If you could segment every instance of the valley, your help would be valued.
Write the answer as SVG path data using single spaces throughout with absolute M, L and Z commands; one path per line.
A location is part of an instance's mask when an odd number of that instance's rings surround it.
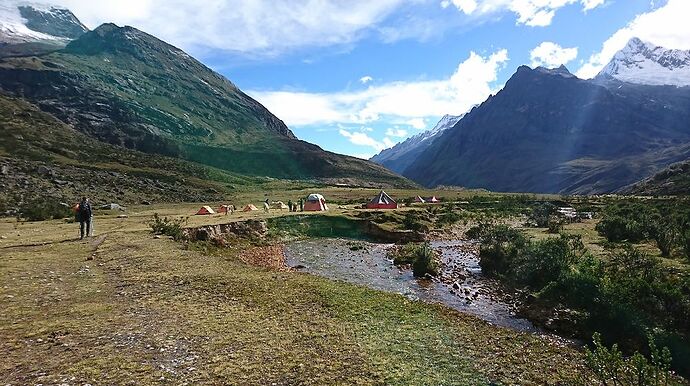
M 0 16 L 0 385 L 200 384 L 275 385 L 556 385 L 674 386 L 690 384 L 690 53 L 683 15 L 690 12 L 684 0 L 638 1 L 493 2 L 489 0 L 428 2 L 253 2 L 249 4 L 145 1 L 135 4 L 2 0 Z M 612 35 L 601 27 L 602 19 L 620 29 Z

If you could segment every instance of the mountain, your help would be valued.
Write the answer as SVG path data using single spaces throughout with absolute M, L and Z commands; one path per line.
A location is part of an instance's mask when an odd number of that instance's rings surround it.
M 677 163 L 670 166 L 662 171 L 631 186 L 623 189 L 623 193 L 642 195 L 690 195 L 690 160 Z
M 613 79 L 625 82 L 648 85 L 659 85 L 690 86 L 690 51 L 663 48 L 641 40 L 633 37 L 628 43 L 625 48 L 618 52 L 603 70 L 598 74 L 597 79 Z
M 30 52 L 35 53 L 41 53 L 53 51 L 62 48 L 70 41 L 79 37 L 88 30 L 70 10 L 60 7 L 43 5 L 21 1 L 9 0 L 4 0 L 0 7 L 0 57 L 22 55 Z
M 402 174 L 409 165 L 430 145 L 446 130 L 454 126 L 461 119 L 463 115 L 458 116 L 446 115 L 436 124 L 434 128 L 409 138 L 402 142 L 397 144 L 391 148 L 382 151 L 370 159 L 372 161 L 382 165 L 395 172 Z
M 135 28 L 105 24 L 92 31 L 86 32 L 68 43 L 64 49 L 36 56 L 7 57 L 0 60 L 0 92 L 14 98 L 21 98 L 92 138 L 124 148 L 186 160 L 249 176 L 264 176 L 287 179 L 316 180 L 329 183 L 339 182 L 376 186 L 411 186 L 410 182 L 374 163 L 324 151 L 319 147 L 297 139 L 283 122 L 229 81 L 179 49 Z
M 690 88 L 670 86 L 653 86 L 628 83 L 611 79 L 603 84 L 595 80 L 580 80 L 563 67 L 558 69 L 530 68 L 522 65 L 501 90 L 469 113 L 452 128 L 446 131 L 407 168 L 404 175 L 426 186 L 451 185 L 510 192 L 573 193 L 581 194 L 612 192 L 649 176 L 673 163 L 690 158 Z

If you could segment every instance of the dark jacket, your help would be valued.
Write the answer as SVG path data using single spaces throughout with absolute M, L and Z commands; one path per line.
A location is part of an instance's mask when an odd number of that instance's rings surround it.
M 79 205 L 79 217 L 80 221 L 89 221 L 92 216 L 92 209 L 90 203 L 86 202 L 81 202 Z

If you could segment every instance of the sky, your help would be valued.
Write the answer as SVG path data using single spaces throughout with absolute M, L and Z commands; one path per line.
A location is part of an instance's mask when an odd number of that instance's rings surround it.
M 91 29 L 105 22 L 134 26 L 183 49 L 230 80 L 264 105 L 287 124 L 298 137 L 334 152 L 367 158 L 396 143 L 430 128 L 445 114 L 460 115 L 499 91 L 520 65 L 555 67 L 564 64 L 580 78 L 592 78 L 632 36 L 669 48 L 690 49 L 690 0 L 260 0 L 53 0 L 55 4 L 67 6 Z

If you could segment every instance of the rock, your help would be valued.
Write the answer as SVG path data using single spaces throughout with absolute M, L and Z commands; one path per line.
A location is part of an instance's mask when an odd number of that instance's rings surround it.
M 145 205 L 151 205 L 151 202 L 146 200 L 140 202 L 142 203 L 140 204 Z
M 124 219 L 124 218 L 128 218 L 128 215 L 124 214 L 120 214 L 122 215 L 118 215 L 117 218 Z
M 105 210 L 114 210 L 125 211 L 126 209 L 126 208 L 118 204 L 114 203 L 109 203 L 111 204 L 108 204 L 100 206 L 100 209 Z
M 4 175 L 8 175 L 10 171 L 10 167 L 7 165 L 2 165 L 0 168 L 0 174 Z
M 54 171 L 46 166 L 42 165 L 38 167 L 37 172 L 42 175 L 47 176 L 54 176 Z
M 161 239 L 161 236 L 159 235 L 154 235 L 153 238 L 156 239 Z

